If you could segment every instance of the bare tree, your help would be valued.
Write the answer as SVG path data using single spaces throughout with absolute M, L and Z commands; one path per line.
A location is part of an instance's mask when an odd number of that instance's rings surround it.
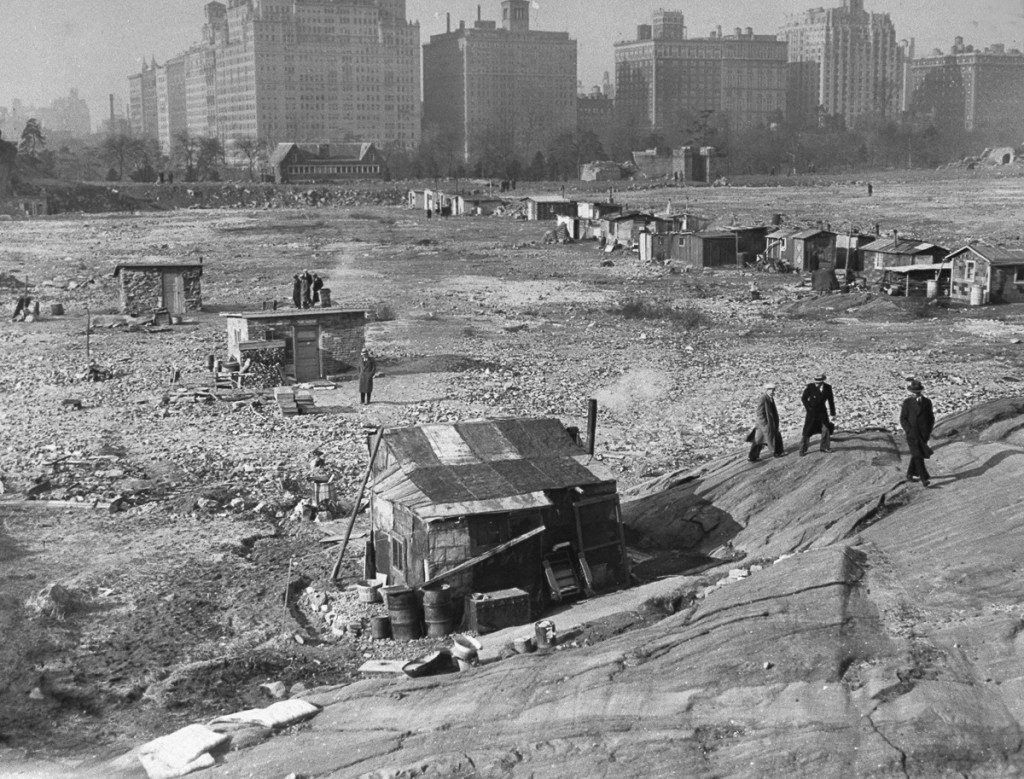
M 194 181 L 196 174 L 196 165 L 199 155 L 201 138 L 193 135 L 186 130 L 179 130 L 173 134 L 173 156 L 184 164 L 186 172 L 186 181 Z
M 42 133 L 41 126 L 36 118 L 29 118 L 21 135 L 19 146 L 19 151 L 27 154 L 33 158 L 37 158 L 46 144 L 46 140 Z
M 132 156 L 136 141 L 130 136 L 126 134 L 108 135 L 103 141 L 100 150 L 101 158 L 112 167 L 116 167 L 119 180 L 124 178 L 125 168 Z
M 238 136 L 233 139 L 234 149 L 245 158 L 248 168 L 250 181 L 255 179 L 255 167 L 257 162 L 261 160 L 267 147 L 266 143 L 261 139 L 254 136 Z
M 225 154 L 223 145 L 217 137 L 201 137 L 199 140 L 196 165 L 199 174 L 206 180 L 219 180 L 218 166 L 224 162 Z

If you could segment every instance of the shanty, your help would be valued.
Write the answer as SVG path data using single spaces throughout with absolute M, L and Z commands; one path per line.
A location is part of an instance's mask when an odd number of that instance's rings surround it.
M 957 250 L 947 257 L 952 266 L 949 292 L 951 299 L 976 305 L 991 303 L 1016 303 L 1024 301 L 1024 249 L 1010 249 L 974 243 Z
M 133 315 L 163 311 L 172 317 L 179 317 L 190 311 L 199 311 L 202 307 L 202 294 L 201 279 L 203 272 L 203 263 L 183 263 L 164 260 L 143 260 L 138 262 L 117 264 L 113 276 L 119 279 L 120 304 L 122 312 Z
M 390 583 L 418 587 L 443 579 L 457 596 L 516 587 L 529 594 L 534 613 L 570 595 L 611 588 L 630 582 L 616 483 L 612 474 L 581 445 L 575 432 L 554 418 L 504 418 L 384 429 L 372 464 L 371 511 L 373 569 Z

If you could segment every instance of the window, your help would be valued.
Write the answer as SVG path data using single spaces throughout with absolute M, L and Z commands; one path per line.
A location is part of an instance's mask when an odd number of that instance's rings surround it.
M 402 539 L 391 537 L 391 567 L 403 573 L 406 573 L 406 542 Z
M 1019 265 L 1014 268 L 1014 284 L 1024 284 L 1024 266 Z
M 974 281 L 976 273 L 976 262 L 972 260 L 965 261 L 964 270 L 964 278 L 968 281 Z

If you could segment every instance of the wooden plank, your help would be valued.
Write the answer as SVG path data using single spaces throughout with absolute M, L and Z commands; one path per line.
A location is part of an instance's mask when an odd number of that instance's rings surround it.
M 476 557 L 466 561 L 439 575 L 432 577 L 419 586 L 424 588 L 441 581 L 455 574 L 466 570 L 486 560 L 490 559 L 519 544 L 536 536 L 545 531 L 544 525 L 535 528 Z
M 372 467 L 384 435 L 384 428 L 380 427 L 377 431 L 367 467 L 357 496 L 343 542 L 330 576 L 332 581 L 337 580 L 351 533 L 372 471 Z

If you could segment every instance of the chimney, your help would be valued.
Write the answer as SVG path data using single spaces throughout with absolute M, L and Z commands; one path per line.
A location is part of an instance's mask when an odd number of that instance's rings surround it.
M 115 118 L 114 99 L 114 95 L 112 92 L 109 96 L 109 114 L 110 120 L 109 131 L 112 136 L 115 132 Z
M 742 29 L 739 27 L 735 27 L 734 30 L 735 37 L 738 39 L 742 37 Z
M 482 6 L 479 4 L 477 9 L 478 11 L 477 21 L 482 21 Z
M 753 29 L 750 27 L 746 27 L 745 30 L 745 37 L 749 39 L 753 39 Z
M 893 237 L 894 247 L 898 242 L 899 236 L 898 231 L 897 229 L 893 229 L 892 233 Z
M 722 38 L 722 29 L 721 25 L 718 25 L 716 29 L 716 37 L 720 39 Z
M 451 34 L 451 16 L 450 12 L 446 12 L 446 32 Z

